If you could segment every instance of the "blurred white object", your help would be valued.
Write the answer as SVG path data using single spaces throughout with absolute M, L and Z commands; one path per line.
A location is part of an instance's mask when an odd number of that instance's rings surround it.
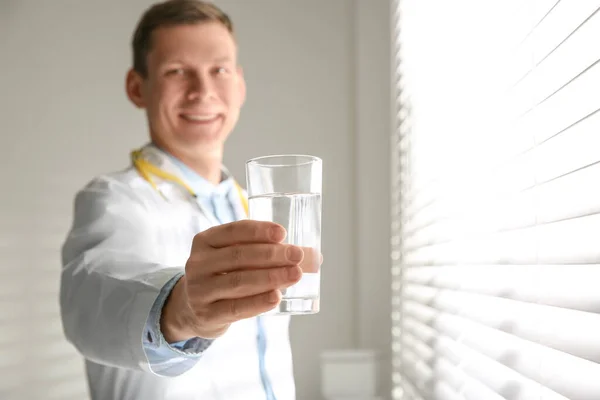
M 369 350 L 349 350 L 334 350 L 326 351 L 321 354 L 321 376 L 322 394 L 326 400 L 382 400 L 376 396 L 377 386 L 377 367 L 376 352 Z

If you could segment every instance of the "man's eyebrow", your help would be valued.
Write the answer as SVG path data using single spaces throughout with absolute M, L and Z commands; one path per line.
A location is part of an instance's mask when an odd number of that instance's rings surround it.
M 233 61 L 233 58 L 230 56 L 219 56 L 221 57 L 217 57 L 213 60 L 216 62 L 229 62 Z

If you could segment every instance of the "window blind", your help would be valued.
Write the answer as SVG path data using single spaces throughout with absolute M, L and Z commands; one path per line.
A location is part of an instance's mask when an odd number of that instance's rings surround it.
M 495 2 L 472 0 L 395 0 L 393 10 L 396 102 L 396 116 L 392 150 L 393 218 L 392 222 L 393 300 L 393 398 L 405 400 L 595 400 L 600 399 L 600 130 L 600 0 L 515 0 Z

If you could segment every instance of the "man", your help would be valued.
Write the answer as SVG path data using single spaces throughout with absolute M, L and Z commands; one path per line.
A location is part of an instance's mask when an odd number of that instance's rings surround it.
M 126 78 L 126 93 L 133 104 L 146 111 L 151 143 L 132 154 L 132 167 L 95 178 L 76 195 L 73 225 L 64 245 L 60 300 L 65 335 L 85 358 L 87 376 L 92 399 L 161 399 L 292 400 L 295 396 L 287 317 L 262 318 L 257 316 L 275 307 L 280 300 L 280 290 L 297 282 L 302 274 L 303 249 L 283 243 L 286 232 L 278 224 L 245 220 L 247 204 L 244 194 L 222 164 L 224 144 L 236 123 L 247 91 L 241 69 L 237 63 L 237 50 L 230 18 L 213 4 L 192 0 L 171 0 L 151 6 L 141 18 L 133 36 L 133 66 Z

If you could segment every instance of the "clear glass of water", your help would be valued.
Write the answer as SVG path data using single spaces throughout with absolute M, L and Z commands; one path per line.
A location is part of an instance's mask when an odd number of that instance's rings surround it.
M 303 272 L 301 280 L 294 285 L 282 290 L 282 300 L 276 308 L 266 313 L 268 315 L 281 315 L 312 314 L 319 312 L 320 302 L 321 227 L 322 159 L 313 156 L 302 155 L 276 155 L 250 159 L 246 164 L 246 176 L 249 201 L 249 219 L 271 221 L 282 225 L 287 231 L 285 242 L 302 247 L 305 256 L 301 264 Z

